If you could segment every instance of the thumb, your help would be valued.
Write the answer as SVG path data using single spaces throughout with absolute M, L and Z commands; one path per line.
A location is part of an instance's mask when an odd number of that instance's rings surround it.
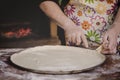
M 109 37 L 106 33 L 103 37 L 103 46 L 102 44 L 103 48 L 107 49 L 108 47 L 109 40 L 108 39 Z

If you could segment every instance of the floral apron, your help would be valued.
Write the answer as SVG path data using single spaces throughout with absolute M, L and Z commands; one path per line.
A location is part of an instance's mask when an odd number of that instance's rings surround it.
M 118 1 L 119 0 L 70 0 L 69 2 L 64 9 L 64 13 L 79 27 L 83 27 L 82 28 L 88 40 L 89 43 L 90 41 L 90 45 L 95 46 L 97 46 L 102 43 L 102 38 L 105 31 L 109 28 L 110 28 L 110 27 L 114 20 L 114 18 L 117 12 L 118 6 L 117 7 Z M 118 51 L 120 51 L 120 47 L 118 45 Z M 117 43 L 120 45 L 120 42 Z

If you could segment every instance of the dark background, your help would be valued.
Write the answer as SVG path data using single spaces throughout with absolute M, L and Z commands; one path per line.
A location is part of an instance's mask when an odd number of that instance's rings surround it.
M 40 36 L 49 37 L 50 35 L 50 29 L 49 24 L 50 26 L 49 19 L 40 9 L 39 6 L 39 0 L 0 0 L 0 24 L 9 24 L 15 22 L 13 23 L 17 23 L 21 22 L 19 23 L 29 22 L 33 32 L 38 35 Z

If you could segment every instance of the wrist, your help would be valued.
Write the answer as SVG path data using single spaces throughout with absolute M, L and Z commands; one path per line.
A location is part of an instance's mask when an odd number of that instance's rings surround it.
M 64 25 L 63 29 L 66 31 L 71 30 L 77 28 L 76 24 L 71 20 L 70 19 L 66 19 L 68 20 L 64 21 L 64 23 L 63 27 Z
M 116 22 L 115 21 L 112 25 L 112 29 L 118 34 L 120 34 L 120 23 Z
M 115 22 L 112 24 L 117 25 L 119 26 L 120 24 L 120 22 L 114 21 Z

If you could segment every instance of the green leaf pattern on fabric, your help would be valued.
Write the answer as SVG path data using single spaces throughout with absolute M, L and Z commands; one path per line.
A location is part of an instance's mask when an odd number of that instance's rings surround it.
M 97 32 L 96 34 L 96 31 L 89 30 L 91 31 L 87 31 L 86 38 L 87 36 L 87 39 L 93 42 L 99 43 L 100 41 L 100 36 Z
M 115 17 L 115 15 L 113 15 L 117 12 L 118 8 L 118 5 L 117 7 L 118 0 L 70 0 L 68 4 L 65 6 L 64 11 L 65 15 L 73 21 L 77 26 L 82 28 L 84 33 L 85 34 L 86 34 L 87 39 L 91 41 L 93 42 L 91 43 L 102 43 L 102 37 L 104 33 L 112 24 Z M 62 0 L 59 0 L 59 4 L 61 4 Z

